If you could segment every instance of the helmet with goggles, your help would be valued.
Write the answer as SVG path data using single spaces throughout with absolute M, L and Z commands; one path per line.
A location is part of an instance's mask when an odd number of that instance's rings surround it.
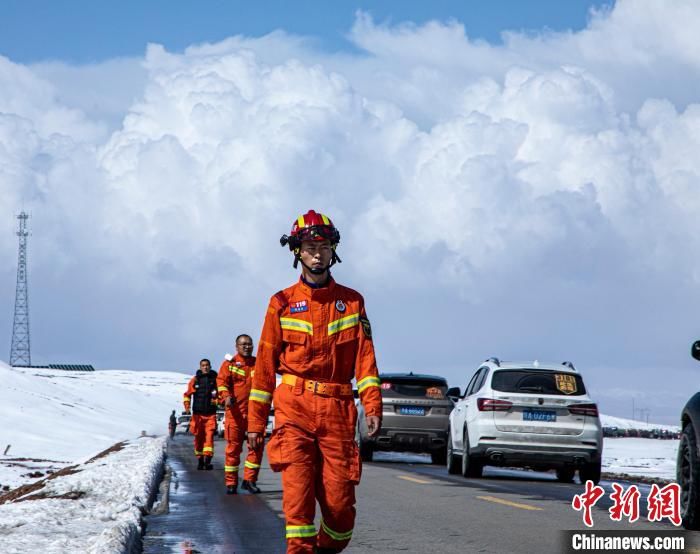
M 294 265 L 295 269 L 300 259 L 300 250 L 303 241 L 321 241 L 326 240 L 330 241 L 333 253 L 331 262 L 328 267 L 341 262 L 336 252 L 336 247 L 340 240 L 340 235 L 337 229 L 332 222 L 326 215 L 318 213 L 313 210 L 309 210 L 306 214 L 300 215 L 293 223 L 290 235 L 283 235 L 280 240 L 281 246 L 288 246 L 295 256 Z M 316 270 L 306 267 L 314 273 L 323 273 L 327 268 Z

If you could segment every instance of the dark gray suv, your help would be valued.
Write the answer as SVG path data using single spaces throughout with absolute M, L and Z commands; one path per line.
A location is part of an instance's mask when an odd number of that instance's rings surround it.
M 682 430 L 677 459 L 677 481 L 681 488 L 680 501 L 682 524 L 684 528 L 696 530 L 700 529 L 700 457 L 698 453 L 698 445 L 700 445 L 700 392 L 696 392 L 688 401 L 681 413 L 681 426 Z M 700 362 L 700 341 L 696 341 L 691 348 L 691 356 Z
M 367 436 L 367 429 L 362 405 L 358 405 L 358 442 L 363 461 L 372 461 L 374 451 L 402 451 L 424 453 L 430 453 L 433 464 L 446 464 L 447 433 L 450 413 L 454 403 L 447 397 L 448 389 L 446 380 L 440 376 L 415 374 L 411 373 L 392 373 L 380 374 L 383 408 L 382 427 L 378 436 L 371 438 Z

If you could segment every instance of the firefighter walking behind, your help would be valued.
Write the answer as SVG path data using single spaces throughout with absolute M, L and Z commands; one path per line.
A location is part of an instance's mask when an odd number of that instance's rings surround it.
M 258 448 L 262 443 L 271 401 L 275 408 L 275 430 L 266 450 L 271 469 L 282 473 L 283 497 L 288 553 L 334 553 L 342 551 L 352 538 L 355 516 L 355 488 L 360 479 L 361 465 L 355 434 L 357 415 L 351 382 L 355 376 L 360 397 L 365 409 L 369 436 L 376 436 L 381 424 L 382 402 L 371 329 L 365 310 L 363 297 L 355 291 L 336 283 L 328 271 L 339 259 L 335 251 L 341 237 L 329 218 L 312 210 L 295 220 L 290 236 L 281 237 L 281 244 L 290 248 L 294 255 L 294 267 L 302 263 L 300 281 L 271 297 L 262 330 L 249 405 L 248 437 L 251 447 Z M 320 506 L 322 518 L 318 532 L 314 524 L 316 500 Z M 282 375 L 281 383 L 275 390 L 275 371 Z
M 247 425 L 248 404 L 256 358 L 252 356 L 253 348 L 252 338 L 245 333 L 237 337 L 235 342 L 236 350 L 236 355 L 232 357 L 227 356 L 220 368 L 217 379 L 219 397 L 225 407 L 225 424 L 224 431 L 227 444 L 225 454 L 225 481 L 227 494 L 237 494 L 238 479 L 240 458 L 245 436 Z M 257 485 L 257 481 L 261 463 L 263 446 L 256 449 L 249 448 L 244 465 L 244 478 L 242 484 L 243 489 L 255 494 L 261 492 Z
M 211 462 L 214 452 L 214 434 L 216 430 L 217 392 L 217 373 L 211 369 L 211 362 L 207 359 L 201 359 L 200 367 L 195 376 L 191 378 L 183 399 L 185 412 L 189 414 L 191 408 L 192 416 L 190 424 L 190 430 L 194 436 L 194 447 L 195 455 L 198 459 L 198 470 L 210 470 L 214 468 Z

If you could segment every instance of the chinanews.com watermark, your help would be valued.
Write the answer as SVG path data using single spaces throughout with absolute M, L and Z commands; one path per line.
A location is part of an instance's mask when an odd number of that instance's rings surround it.
M 655 552 L 687 552 L 687 534 L 680 530 L 660 530 L 656 531 L 642 530 L 604 530 L 594 531 L 593 508 L 599 500 L 605 497 L 605 489 L 587 480 L 583 493 L 574 496 L 572 500 L 572 509 L 581 512 L 583 523 L 591 530 L 583 531 L 562 531 L 562 551 L 570 553 Z M 652 522 L 661 522 L 665 520 L 677 527 L 681 526 L 680 503 L 680 486 L 675 482 L 663 487 L 653 484 L 645 498 L 635 484 L 626 489 L 618 483 L 612 483 L 612 491 L 609 496 L 612 506 L 607 510 L 610 520 L 618 522 L 626 521 L 632 524 L 641 520 Z M 646 501 L 646 516 L 641 519 L 640 502 Z
M 655 552 L 682 553 L 686 552 L 686 538 L 681 532 L 651 531 L 563 531 L 562 546 L 562 551 L 568 553 L 604 553 Z

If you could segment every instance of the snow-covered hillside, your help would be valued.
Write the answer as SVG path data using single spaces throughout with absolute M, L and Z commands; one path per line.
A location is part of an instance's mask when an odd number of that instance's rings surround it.
M 680 426 L 656 424 L 652 422 L 650 423 L 636 420 L 617 417 L 601 414 L 600 416 L 602 425 L 605 427 L 616 427 L 619 429 L 626 429 L 649 430 L 657 429 L 670 431 L 673 432 L 680 432 Z
M 168 418 L 172 409 L 181 410 L 181 400 L 188 378 L 185 374 L 170 372 L 147 372 L 116 370 L 82 373 L 57 370 L 11 368 L 0 362 L 0 422 L 0 486 L 14 487 L 31 480 L 27 475 L 35 471 L 60 468 L 68 462 L 74 463 L 86 459 L 119 441 L 139 437 L 142 433 L 164 435 L 167 431 Z M 1 455 L 9 444 L 7 455 Z
M 76 552 L 105 553 L 128 551 L 140 535 L 142 512 L 153 492 L 163 461 L 164 438 L 171 409 L 179 411 L 188 376 L 180 373 L 114 370 L 83 373 L 56 370 L 11 368 L 0 362 L 0 422 L 0 533 L 3 552 L 22 553 L 35 550 L 50 553 Z M 107 448 L 105 454 L 92 458 Z

